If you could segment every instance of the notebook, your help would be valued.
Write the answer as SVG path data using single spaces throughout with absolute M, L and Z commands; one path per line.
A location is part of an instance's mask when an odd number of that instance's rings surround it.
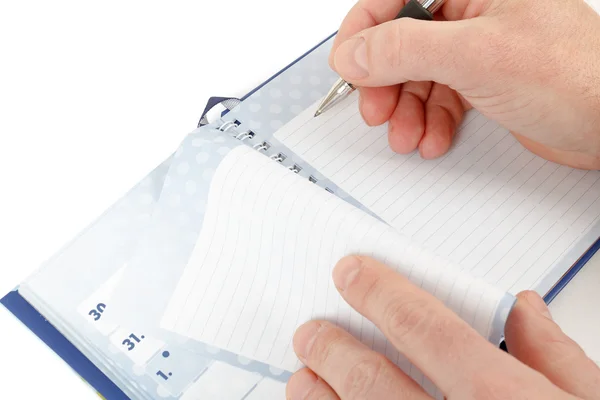
M 444 398 L 431 381 L 388 343 L 379 330 L 342 300 L 331 281 L 332 266 L 345 254 L 363 254 L 378 258 L 445 303 L 488 341 L 501 345 L 504 326 L 519 290 L 535 289 L 549 302 L 597 250 L 600 233 L 600 172 L 573 169 L 545 161 L 527 151 L 505 130 L 473 110 L 465 115 L 449 153 L 435 160 L 422 160 L 418 154 L 393 154 L 386 143 L 386 126 L 368 127 L 361 121 L 355 95 L 318 118 L 312 118 L 316 105 L 337 77 L 327 64 L 333 34 L 242 99 L 212 98 L 199 123 L 165 161 L 12 292 L 1 302 L 54 350 L 106 399 L 284 399 L 286 381 L 301 365 L 290 344 L 295 328 L 309 320 L 322 317 L 344 328 L 369 347 L 387 356 L 435 398 Z M 226 110 L 212 122 L 205 115 L 217 104 Z

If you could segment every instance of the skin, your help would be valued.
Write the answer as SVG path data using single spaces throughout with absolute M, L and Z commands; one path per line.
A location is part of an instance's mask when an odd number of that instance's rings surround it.
M 374 323 L 385 335 L 391 344 L 403 354 L 436 385 L 448 399 L 600 399 L 600 369 L 585 354 L 577 344 L 566 336 L 552 319 L 544 301 L 534 292 L 527 291 L 519 294 L 516 305 L 508 318 L 505 335 L 509 354 L 500 350 L 482 337 L 470 326 L 435 298 L 386 266 L 368 257 L 349 256 L 341 260 L 334 269 L 333 278 L 338 291 L 352 307 Z M 426 392 L 384 356 L 366 347 L 345 331 L 325 321 L 311 321 L 301 326 L 295 334 L 293 343 L 296 354 L 307 367 L 295 373 L 287 384 L 287 398 L 292 400 L 307 399 L 331 400 L 344 399 L 432 399 Z
M 464 112 L 473 107 L 505 127 L 530 151 L 551 161 L 583 169 L 600 169 L 600 16 L 580 0 L 447 0 L 436 21 L 392 20 L 403 5 L 403 0 L 359 0 L 343 21 L 330 55 L 330 65 L 341 77 L 359 87 L 361 115 L 370 126 L 389 122 L 389 144 L 399 154 L 418 150 L 423 158 L 435 158 L 447 153 Z M 345 302 L 374 323 L 390 342 L 435 384 L 447 399 L 600 399 L 600 369 L 554 322 L 543 300 L 533 291 L 518 293 L 518 300 L 506 323 L 507 354 L 490 343 L 439 301 L 381 263 L 368 257 L 350 256 L 339 261 L 332 278 Z M 293 375 L 287 385 L 287 399 L 431 399 L 422 388 L 382 355 L 367 348 L 348 333 L 325 321 L 310 321 L 295 331 L 294 350 L 306 367 Z
M 581 0 L 448 0 L 437 14 L 445 21 L 423 21 L 404 19 L 390 21 L 401 8 L 403 0 L 360 0 L 343 21 L 333 45 L 329 63 L 342 77 L 360 88 L 360 109 L 366 122 L 371 125 L 378 125 L 389 120 L 389 141 L 392 149 L 400 153 L 408 153 L 418 148 L 423 158 L 436 158 L 447 152 L 456 128 L 465 110 L 473 107 L 510 130 L 527 148 L 546 159 L 581 168 L 600 169 L 600 33 L 600 17 Z

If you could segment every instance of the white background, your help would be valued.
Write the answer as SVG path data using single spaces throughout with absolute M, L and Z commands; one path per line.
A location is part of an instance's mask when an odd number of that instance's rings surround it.
M 0 296 L 11 290 L 47 258 L 94 219 L 172 152 L 186 134 L 194 128 L 209 95 L 241 96 L 272 75 L 336 30 L 353 1 L 305 0 L 298 2 L 276 0 L 180 1 L 106 1 L 100 2 L 23 0 L 1 3 L 0 13 Z M 0 312 L 0 398 L 25 399 L 41 398 L 92 399 L 96 396 L 70 369 L 3 308 Z M 597 257 L 551 307 L 556 319 L 596 360 L 600 359 L 600 350 L 593 339 L 600 331 L 600 326 L 589 323 L 586 317 L 599 321 L 599 317 L 586 315 L 580 305 L 600 302 L 600 263 Z

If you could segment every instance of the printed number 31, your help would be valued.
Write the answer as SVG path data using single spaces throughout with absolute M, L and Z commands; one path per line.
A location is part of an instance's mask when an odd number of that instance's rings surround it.
M 89 311 L 88 315 L 92 316 L 94 319 L 94 321 L 98 321 L 101 317 L 101 315 L 105 309 L 106 307 L 107 306 L 103 303 L 99 303 L 96 307 L 96 308 Z
M 130 333 L 129 338 L 123 340 L 122 345 L 123 345 L 127 346 L 127 350 L 130 351 L 134 349 L 135 347 L 135 342 L 140 343 L 140 339 L 133 334 L 131 334 Z M 142 334 L 141 339 L 144 339 L 144 337 Z

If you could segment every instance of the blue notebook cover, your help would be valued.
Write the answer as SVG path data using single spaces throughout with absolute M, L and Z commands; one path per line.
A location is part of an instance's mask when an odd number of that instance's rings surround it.
M 70 342 L 30 304 L 15 289 L 0 300 L 3 305 L 59 356 L 84 380 L 94 388 L 100 396 L 108 400 L 113 400 L 129 399 L 116 385 L 81 352 Z M 581 269 L 600 247 L 600 240 L 597 240 L 561 278 L 544 297 L 546 303 L 550 303 Z M 308 51 L 238 100 L 245 99 L 283 73 L 293 65 L 334 36 L 335 32 Z M 228 97 L 212 97 L 208 102 L 202 114 L 201 118 L 215 106 L 223 101 L 233 99 Z M 227 109 L 223 114 L 227 113 Z

